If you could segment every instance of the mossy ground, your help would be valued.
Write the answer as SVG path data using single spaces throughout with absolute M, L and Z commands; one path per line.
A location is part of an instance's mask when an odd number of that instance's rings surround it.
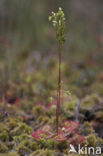
M 71 142 L 69 139 L 64 141 L 59 141 L 59 142 L 52 138 L 48 140 L 41 138 L 40 140 L 36 140 L 32 137 L 32 133 L 38 129 L 39 129 L 45 125 L 49 125 L 52 127 L 52 131 L 55 135 L 56 129 L 56 117 L 55 113 L 56 105 L 56 95 L 57 73 L 57 63 L 54 59 L 54 64 L 50 66 L 51 76 L 43 69 L 39 71 L 39 69 L 34 75 L 33 73 L 29 74 L 25 74 L 20 71 L 20 81 L 18 82 L 9 80 L 3 87 L 5 87 L 5 94 L 3 97 L 3 92 L 1 92 L 0 111 L 0 154 L 6 156 L 23 156 L 27 155 L 34 156 L 57 156 L 61 155 L 65 156 L 74 155 L 69 154 L 69 145 Z M 85 143 L 89 146 L 95 147 L 98 145 L 103 146 L 103 138 L 102 140 L 103 134 L 102 127 L 103 115 L 103 108 L 102 85 L 99 91 L 98 89 L 102 81 L 102 72 L 93 71 L 95 74 L 93 76 L 94 80 L 91 81 L 93 75 L 87 75 L 83 76 L 83 81 L 82 78 L 82 74 L 87 70 L 91 73 L 91 69 L 82 69 L 77 68 L 73 73 L 72 65 L 68 69 L 68 63 L 63 63 L 62 73 L 65 83 L 62 83 L 62 99 L 61 105 L 60 120 L 59 124 L 62 128 L 64 121 L 70 120 L 72 121 L 79 120 L 79 128 L 78 130 L 81 135 L 85 136 Z M 53 61 L 51 59 L 49 63 Z

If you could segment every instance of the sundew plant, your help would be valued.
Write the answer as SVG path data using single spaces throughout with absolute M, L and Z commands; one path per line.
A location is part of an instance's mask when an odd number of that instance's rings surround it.
M 61 101 L 61 64 L 62 52 L 62 48 L 65 42 L 65 16 L 61 8 L 60 7 L 57 13 L 52 12 L 51 16 L 49 16 L 49 21 L 53 23 L 52 24 L 54 28 L 56 33 L 56 37 L 58 52 L 59 63 L 59 67 L 58 82 L 57 95 L 57 99 L 56 114 L 56 129 L 58 134 L 59 120 L 59 116 Z

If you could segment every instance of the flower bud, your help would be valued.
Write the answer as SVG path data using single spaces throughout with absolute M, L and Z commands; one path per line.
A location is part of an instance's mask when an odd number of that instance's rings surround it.
M 52 19 L 51 15 L 50 17 L 49 15 L 49 21 L 53 20 Z

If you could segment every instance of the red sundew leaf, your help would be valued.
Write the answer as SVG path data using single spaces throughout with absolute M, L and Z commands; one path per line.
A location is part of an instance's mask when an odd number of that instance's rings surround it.
M 69 120 L 65 121 L 64 122 L 64 127 L 66 128 L 70 127 L 71 123 L 71 121 L 67 121 Z
M 74 128 L 78 128 L 79 125 L 77 121 L 70 121 L 68 120 L 64 122 L 65 129 L 66 128 L 70 127 Z
M 68 134 L 73 133 L 78 129 L 79 125 L 79 123 L 75 121 L 66 121 L 65 120 L 64 125 L 65 130 Z
M 50 133 L 51 127 L 48 125 L 43 126 L 41 129 L 35 131 L 32 135 L 33 136 L 35 140 L 39 140 L 40 138 L 44 138 L 45 136 L 45 138 L 49 136 L 50 134 L 51 136 L 51 131 Z
M 73 130 L 74 130 L 78 129 L 79 125 L 79 123 L 75 121 L 73 122 L 71 122 L 71 126 Z
M 67 140 L 67 138 L 63 132 L 62 130 L 59 130 L 58 134 L 53 138 L 57 141 L 60 141 Z
M 45 133 L 41 130 L 39 130 L 35 131 L 32 135 L 33 136 L 35 140 L 40 140 L 38 139 L 42 138 L 42 134 L 43 134 Z
M 42 127 L 42 130 L 45 132 L 49 132 L 51 129 L 50 125 L 46 125 Z
M 77 133 L 76 134 L 75 133 L 73 137 L 69 139 L 71 143 L 75 145 L 79 144 L 83 144 L 85 140 L 85 137 Z

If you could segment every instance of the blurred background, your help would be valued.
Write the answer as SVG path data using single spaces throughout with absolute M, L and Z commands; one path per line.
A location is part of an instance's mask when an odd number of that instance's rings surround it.
M 36 67 L 36 69 L 44 67 L 48 64 L 49 59 L 57 58 L 54 56 L 57 56 L 56 47 L 55 33 L 52 27 L 48 21 L 48 17 L 51 13 L 51 11 L 57 11 L 59 7 L 62 7 L 66 17 L 66 43 L 63 50 L 63 60 L 69 64 L 82 64 L 85 62 L 90 65 L 93 64 L 97 68 L 101 68 L 103 64 L 103 1 L 101 0 L 70 0 L 60 1 L 62 0 L 34 0 L 0 0 L 0 68 L 7 73 L 6 78 L 10 76 L 13 78 L 13 76 L 18 75 L 16 71 L 21 70 L 28 72 L 34 72 Z

